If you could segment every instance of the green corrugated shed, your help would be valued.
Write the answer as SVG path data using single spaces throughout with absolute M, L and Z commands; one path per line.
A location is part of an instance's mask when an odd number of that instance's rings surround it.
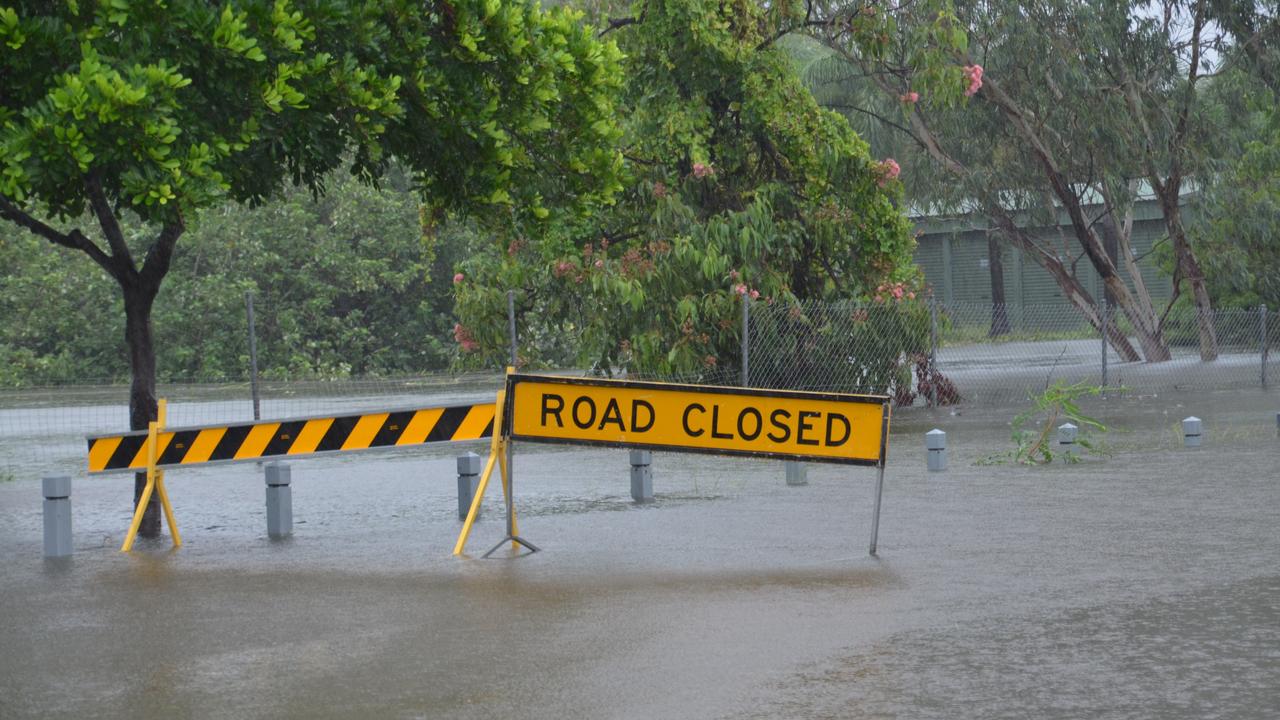
M 945 303 L 991 303 L 990 259 L 985 219 L 967 216 L 956 218 L 917 218 L 917 228 L 921 231 L 914 259 L 938 298 Z M 1006 303 L 1010 305 L 1068 305 L 1057 284 L 1048 273 L 1005 242 L 1000 242 Z M 1171 291 L 1170 278 L 1158 268 L 1153 245 L 1165 237 L 1165 227 L 1153 202 L 1143 202 L 1136 208 L 1131 243 L 1145 282 L 1154 301 L 1167 300 Z M 1031 230 L 1031 235 L 1047 246 L 1061 249 L 1066 262 L 1080 255 L 1079 245 L 1067 224 L 1059 227 L 1038 227 Z M 1075 261 L 1075 273 L 1091 296 L 1101 297 L 1101 280 L 1086 257 Z M 1128 283 L 1130 275 L 1121 263 L 1121 274 Z

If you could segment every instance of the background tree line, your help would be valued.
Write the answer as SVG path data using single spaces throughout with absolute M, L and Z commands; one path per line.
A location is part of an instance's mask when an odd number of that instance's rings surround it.
M 402 171 L 394 170 L 377 190 L 340 173 L 329 179 L 326 195 L 318 197 L 295 187 L 257 208 L 231 204 L 206 211 L 175 250 L 170 273 L 155 302 L 158 380 L 215 381 L 247 379 L 249 370 L 245 293 L 253 292 L 260 373 L 267 378 L 328 378 L 406 374 L 447 369 L 459 354 L 453 335 L 452 275 L 478 236 L 473 225 L 452 222 L 437 232 L 424 232 L 420 200 Z M 124 327 L 120 300 L 111 280 L 88 263 L 67 262 L 66 252 L 18 228 L 0 227 L 0 313 L 8 321 L 0 325 L 0 385 L 127 382 L 131 368 L 120 348 Z

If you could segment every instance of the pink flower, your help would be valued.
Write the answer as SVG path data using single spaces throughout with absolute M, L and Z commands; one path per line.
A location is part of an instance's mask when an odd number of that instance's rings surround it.
M 473 352 L 479 349 L 479 345 L 472 337 L 469 330 L 459 323 L 456 323 L 453 330 L 455 339 L 460 345 L 464 352 Z
M 983 69 L 981 65 L 974 64 L 964 67 L 964 74 L 968 82 L 968 85 L 965 91 L 965 96 L 973 96 L 982 86 Z
M 729 274 L 730 279 L 736 280 L 740 277 L 740 273 L 736 270 L 731 270 Z
M 899 300 L 903 297 L 904 293 L 903 287 L 900 285 L 893 288 L 892 293 L 895 299 L 899 299 Z
M 908 292 L 907 295 L 908 299 L 913 300 L 915 299 L 916 295 L 916 294 L 913 290 L 912 292 Z
M 453 284 L 460 284 L 464 279 L 464 274 L 460 272 L 453 275 Z
M 604 261 L 601 259 L 597 259 L 593 265 L 597 268 L 603 268 L 604 266 Z
M 655 197 L 660 199 L 666 197 L 667 193 L 667 188 L 663 182 L 658 181 L 654 183 L 653 190 L 653 194 Z
M 716 172 L 713 166 L 709 163 L 693 163 L 693 173 L 696 178 L 703 178 L 709 176 L 713 176 Z
M 736 294 L 743 295 L 747 294 L 748 290 L 747 286 L 740 283 L 734 286 L 733 290 Z
M 758 290 L 752 289 L 749 294 L 752 300 L 755 300 L 759 298 L 760 294 Z
M 888 182 L 896 179 L 899 177 L 901 169 L 898 163 L 892 158 L 887 158 L 878 164 L 878 170 L 880 174 L 879 185 L 883 186 Z
M 710 367 L 715 366 L 717 361 L 715 357 L 711 355 L 706 355 L 703 360 L 704 364 Z
M 900 96 L 900 100 L 904 103 L 914 103 L 918 102 L 919 98 L 919 93 L 914 91 L 910 91 Z

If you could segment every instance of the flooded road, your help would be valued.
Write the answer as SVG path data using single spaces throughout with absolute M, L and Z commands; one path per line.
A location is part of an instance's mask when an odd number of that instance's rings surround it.
M 266 539 L 261 471 L 251 463 L 171 472 L 167 481 L 186 545 L 175 554 L 161 541 L 120 555 L 132 483 L 125 476 L 77 477 L 73 490 L 75 556 L 65 563 L 41 559 L 39 478 L 0 482 L 0 717 L 595 718 L 1274 718 L 1280 703 L 1280 472 L 1276 394 L 1220 393 L 1108 402 L 1097 412 L 1113 425 L 1111 457 L 1052 467 L 979 466 L 974 461 L 1007 447 L 1011 410 L 908 412 L 895 417 L 880 534 L 880 559 L 867 557 L 874 470 L 812 465 L 807 487 L 785 487 L 781 463 L 654 453 L 655 504 L 638 507 L 629 502 L 627 452 L 517 445 L 516 488 L 522 533 L 546 551 L 520 559 L 459 560 L 449 556 L 457 531 L 453 446 L 425 453 L 313 459 L 293 463 L 295 537 L 278 543 Z M 503 535 L 499 493 L 492 491 L 469 550 L 477 556 Z M 948 430 L 950 471 L 926 473 L 922 433 L 935 425 Z M 1193 412 L 1206 420 L 1206 447 L 1183 451 L 1175 422 Z

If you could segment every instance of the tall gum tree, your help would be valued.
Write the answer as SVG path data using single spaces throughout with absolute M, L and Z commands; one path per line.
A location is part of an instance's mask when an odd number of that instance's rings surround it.
M 212 3 L 195 0 L 74 1 L 63 3 L 29 2 L 0 6 L 0 180 L 0 217 L 93 261 L 116 281 L 124 304 L 126 345 L 132 374 L 129 402 L 130 428 L 143 430 L 156 416 L 156 374 L 152 308 L 181 236 L 205 208 L 229 202 L 261 202 L 291 182 L 323 193 L 326 174 L 345 164 L 361 179 L 374 183 L 394 157 L 407 167 L 433 212 L 458 211 L 533 227 L 557 207 L 576 214 L 581 206 L 606 201 L 617 186 L 614 111 L 619 55 L 611 43 L 598 41 L 569 11 L 544 11 L 528 0 L 363 0 L 246 0 Z M 142 534 L 157 535 L 160 520 L 154 504 L 148 508 Z
M 1124 314 L 1145 359 L 1159 362 L 1171 357 L 1162 327 L 1170 306 L 1159 310 L 1141 280 L 1129 242 L 1130 210 L 1142 185 L 1152 188 L 1161 207 L 1176 259 L 1175 292 L 1188 285 L 1198 310 L 1202 358 L 1217 357 L 1211 307 L 1192 244 L 1187 239 L 1180 211 L 1187 179 L 1201 169 L 1194 139 L 1205 128 L 1196 88 L 1204 79 L 1204 50 L 1222 44 L 1222 33 L 1208 31 L 1205 2 L 1169 2 L 1151 4 L 1159 13 L 1140 12 L 1139 4 L 1102 2 L 958 3 L 952 29 L 968 39 L 960 44 L 938 32 L 937 18 L 908 4 L 880 12 L 859 3 L 822 5 L 811 33 L 887 97 L 898 100 L 918 91 L 919 99 L 901 103 L 906 119 L 894 122 L 977 204 L 1008 241 L 1051 273 L 1064 295 L 1097 327 L 1099 302 L 1080 284 L 1057 250 L 1019 230 L 1018 215 L 1029 207 L 1048 217 L 1063 211 L 1079 257 L 1087 259 L 1103 281 L 1107 297 Z M 940 73 L 970 72 L 978 66 L 986 69 L 968 89 L 969 104 L 955 109 L 952 98 L 937 97 L 922 86 Z M 941 39 L 953 45 L 949 66 L 940 66 L 920 49 L 937 45 Z M 1118 329 L 1111 330 L 1110 341 L 1124 359 L 1139 359 L 1138 351 Z M 871 32 L 885 38 L 879 53 L 866 53 L 854 39 Z M 1102 205 L 1101 214 L 1090 214 L 1090 205 Z

